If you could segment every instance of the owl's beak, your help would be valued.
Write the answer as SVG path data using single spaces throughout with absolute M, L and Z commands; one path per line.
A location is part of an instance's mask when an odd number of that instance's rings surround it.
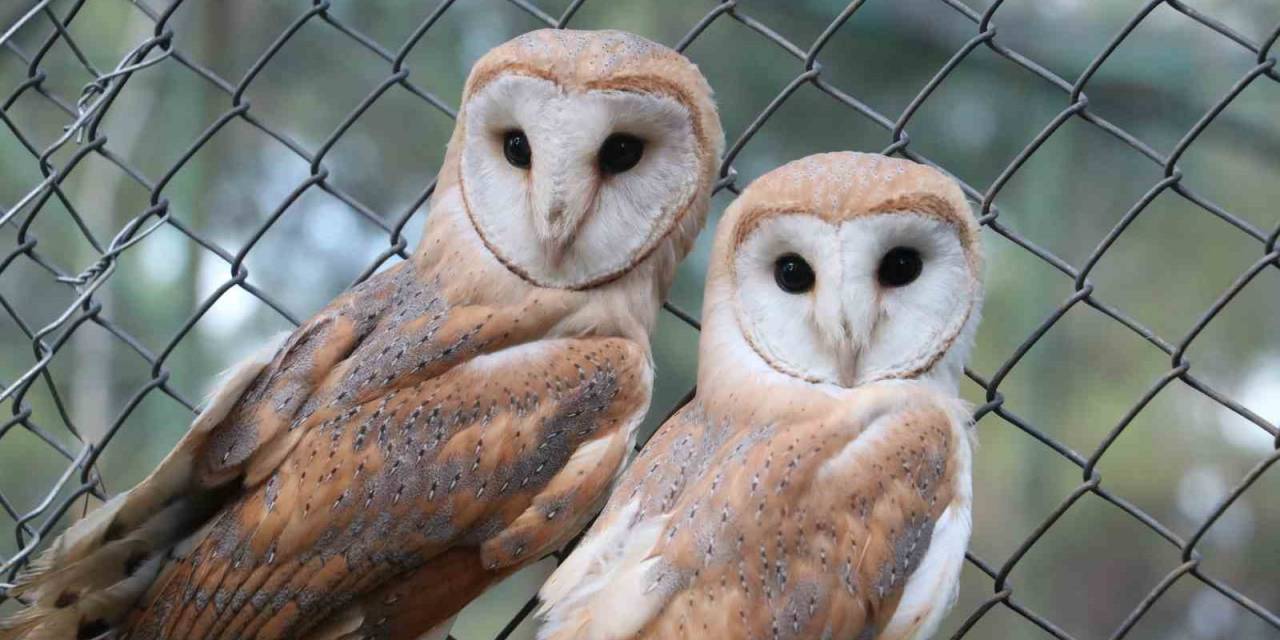
M 547 252 L 549 261 L 554 266 L 560 265 L 574 240 L 581 221 L 579 216 L 573 215 L 567 203 L 562 199 L 556 199 L 547 205 L 546 209 L 535 215 L 535 226 Z
M 544 188 L 535 190 L 535 200 L 533 208 L 533 221 L 534 227 L 547 253 L 548 262 L 554 267 L 559 267 L 573 244 L 595 198 L 595 175 L 578 175 L 584 173 L 562 163 L 559 168 L 547 167 L 549 175 L 535 176 L 535 180 L 545 176 Z
M 858 366 L 861 350 L 860 345 L 846 332 L 846 337 L 838 347 L 836 351 L 838 370 L 838 384 L 843 387 L 850 388 L 856 383 L 858 375 Z
M 859 383 L 863 373 L 862 369 L 863 351 L 873 338 L 879 317 L 876 293 L 873 289 L 856 283 L 848 283 L 842 288 L 840 299 L 840 328 L 838 342 L 836 349 L 840 386 L 852 387 Z

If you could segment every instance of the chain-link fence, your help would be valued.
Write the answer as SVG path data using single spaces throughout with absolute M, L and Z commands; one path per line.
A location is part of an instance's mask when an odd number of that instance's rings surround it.
M 995 250 L 991 270 L 1045 270 L 1056 287 L 1015 331 L 1000 320 L 1007 306 L 994 285 L 987 322 L 1002 328 L 988 359 L 969 369 L 980 433 L 977 529 L 961 601 L 948 628 L 954 637 L 1006 637 L 991 630 L 1019 628 L 1019 637 L 1125 637 L 1140 628 L 1151 638 L 1181 625 L 1143 622 L 1182 615 L 1158 603 L 1189 582 L 1229 603 L 1231 626 L 1178 637 L 1280 637 L 1279 570 L 1249 547 L 1223 571 L 1201 554 L 1205 539 L 1280 456 L 1276 419 L 1192 367 L 1187 352 L 1226 309 L 1280 266 L 1280 229 L 1271 192 L 1228 205 L 1220 194 L 1274 182 L 1280 163 L 1277 94 L 1265 94 L 1261 126 L 1228 114 L 1247 92 L 1280 87 L 1275 44 L 1280 34 L 1280 6 L 1249 14 L 1176 0 L 1118 2 L 1079 31 L 1054 31 L 1089 3 L 1054 0 L 1038 37 L 1017 34 L 1027 10 L 1010 1 L 919 0 L 908 10 L 887 2 L 815 3 L 804 10 L 748 2 L 685 3 L 499 2 L 355 8 L 298 2 L 263 7 L 153 0 L 42 0 L 0 10 L 0 157 L 4 189 L 0 194 L 0 411 L 0 506 L 15 535 L 0 554 L 6 581 L 83 507 L 141 477 L 154 458 L 127 457 L 155 435 L 145 431 L 162 422 L 186 425 L 207 371 L 230 361 L 187 343 L 252 346 L 255 336 L 298 322 L 333 293 L 303 273 L 340 254 L 348 285 L 407 255 L 422 218 L 468 62 L 507 36 L 534 27 L 630 28 L 664 40 L 705 68 L 719 94 L 729 139 L 717 192 L 718 210 L 748 182 L 744 163 L 763 169 L 801 154 L 766 152 L 791 134 L 787 128 L 763 134 L 789 108 L 827 143 L 802 152 L 857 146 L 936 165 L 961 178 Z M 1103 458 L 1174 385 L 1266 439 L 1183 528 L 1102 480 Z M 1011 575 L 1066 517 L 1094 498 L 1132 522 L 1123 534 L 1169 552 L 1153 583 L 1140 584 L 1099 624 L 1052 617 L 1058 600 L 1090 598 L 1028 576 L 1039 591 L 1016 587 Z M 1082 309 L 1090 310 L 1097 349 L 1133 339 L 1162 362 L 1125 401 L 1118 416 L 1075 416 L 1079 402 L 1026 416 L 1005 394 L 1033 350 Z M 1028 529 L 1011 526 L 997 556 L 984 555 L 984 521 L 1006 513 L 984 508 L 982 468 L 1014 431 L 1032 436 L 1036 452 L 1074 465 L 1069 489 L 1030 512 Z M 1151 246 L 1136 286 L 1151 289 L 1154 322 L 1132 312 L 1133 289 L 1114 297 L 1096 281 L 1099 264 L 1171 201 L 1193 218 L 1159 222 L 1232 238 L 1192 241 L 1193 250 Z M 1006 199 L 1068 215 L 1097 185 L 1075 184 L 1078 170 L 1116 174 L 1137 193 L 1087 240 L 1090 249 L 1068 258 Z M 1030 82 L 1049 100 L 996 100 L 1015 111 L 1054 105 L 1031 130 L 957 106 L 947 86 L 966 73 L 974 86 Z M 1245 260 L 1208 299 L 1180 302 L 1184 287 L 1158 287 L 1159 273 L 1202 255 L 1216 259 L 1215 242 Z M 1251 168 L 1197 182 L 1185 158 L 1203 137 L 1226 134 L 1232 153 L 1255 153 Z M 296 249 L 297 224 L 282 237 L 273 231 L 317 210 L 328 212 L 305 227 L 339 224 L 352 237 L 377 239 L 359 252 L 324 237 L 317 256 Z M 1070 162 L 1036 166 L 1056 139 L 1084 135 L 1110 151 L 1083 153 L 1083 164 L 1121 157 L 1146 169 L 1079 169 Z M 971 136 L 975 127 L 1003 140 L 1007 156 L 982 159 L 990 175 L 969 168 L 971 153 L 951 146 L 932 154 L 930 140 Z M 1100 78 L 1153 21 L 1198 34 L 1186 39 L 1162 30 L 1138 48 L 1139 87 Z M 695 328 L 700 266 L 691 258 L 666 309 L 665 332 L 673 319 Z M 658 414 L 677 405 L 693 374 L 688 358 L 664 369 L 660 351 Z M 1170 72 L 1162 59 L 1199 46 L 1231 72 Z M 383 132 L 421 121 L 430 130 L 400 151 L 347 139 L 376 140 L 363 123 Z M 774 82 L 759 105 L 726 88 L 715 73 L 733 68 L 740 84 Z M 1046 390 L 1027 382 L 1032 394 L 1058 393 L 1075 376 L 1109 376 L 1082 356 Z M 262 193 L 219 193 L 232 172 L 272 174 Z M 246 303 L 271 310 L 249 318 L 260 330 L 213 321 L 217 341 L 202 336 L 207 318 L 232 316 Z M 1123 541 L 1091 525 L 1073 544 L 1094 558 Z M 498 638 L 526 629 L 535 602 L 521 595 Z M 1173 138 L 1151 131 L 1147 118 L 1189 113 Z M 1203 104 L 1168 110 L 1186 84 L 1213 93 Z M 266 163 L 237 156 L 238 140 L 272 146 Z M 1105 422 L 1097 437 L 1074 438 L 1061 421 Z M 863 64 L 881 69 L 887 83 L 844 84 Z M 1044 60 L 1028 51 L 1072 50 L 1078 68 Z M 1258 562 L 1263 591 L 1248 592 L 1236 583 Z M 317 87 L 293 99 L 262 88 L 287 78 L 290 88 Z M 115 453 L 120 471 L 109 490 L 99 469 Z M 1070 573 L 1074 567 L 1048 558 L 1036 565 L 1040 573 Z M 1028 173 L 1038 176 L 1020 200 L 1005 193 Z M 1230 352 L 1265 351 L 1250 334 Z M 1170 458 L 1156 447 L 1138 456 L 1159 466 Z M 171 425 L 151 448 L 161 452 L 178 434 Z M 1251 518 L 1266 541 L 1270 512 Z M 1018 619 L 981 630 L 998 611 Z M 932 109 L 951 114 L 936 126 L 922 114 Z M 838 130 L 859 127 L 863 137 L 841 140 Z M 387 157 L 371 170 L 357 160 Z

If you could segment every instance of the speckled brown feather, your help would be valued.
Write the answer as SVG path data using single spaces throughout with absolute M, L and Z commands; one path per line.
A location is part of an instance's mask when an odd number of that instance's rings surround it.
M 268 372 L 245 396 L 256 401 L 233 413 L 228 424 L 277 425 L 275 437 L 253 436 L 257 445 L 244 457 L 235 438 L 218 439 L 204 459 L 215 477 L 223 461 L 238 459 L 251 470 L 256 454 L 283 459 L 218 515 L 197 548 L 162 572 L 156 587 L 127 624 L 128 637 L 294 637 L 351 603 L 357 597 L 400 576 L 430 574 L 433 558 L 463 544 L 474 558 L 492 556 L 486 567 L 499 577 L 507 567 L 541 555 L 570 537 L 598 500 L 624 458 L 626 424 L 647 404 L 647 361 L 644 349 L 620 338 L 569 339 L 516 346 L 523 332 L 540 332 L 538 311 L 525 304 L 513 309 L 453 307 L 402 268 L 379 277 L 325 317 L 341 341 L 361 318 L 378 322 L 346 363 L 338 367 L 306 401 L 290 400 L 291 384 Z M 609 447 L 582 470 L 565 467 L 583 444 L 600 439 Z M 561 471 L 572 469 L 573 482 L 559 480 Z M 524 318 L 524 328 L 516 328 L 512 313 Z M 443 609 L 436 623 L 457 612 Z M 456 558 L 440 568 L 446 575 Z
M 348 608 L 360 622 L 358 627 L 341 637 L 342 640 L 378 640 L 400 638 L 418 638 L 424 631 L 435 628 L 442 623 L 440 611 L 458 610 L 477 597 L 489 586 L 507 575 L 511 570 L 497 571 L 486 570 L 472 549 L 455 549 L 442 554 L 433 560 L 430 566 L 415 571 L 401 579 L 365 596 Z
M 914 383 L 877 383 L 838 400 L 816 396 L 780 402 L 759 412 L 737 407 L 717 411 L 696 398 L 663 426 L 626 473 L 588 539 L 624 520 L 631 523 L 662 522 L 656 542 L 637 566 L 644 586 L 634 599 L 652 601 L 654 609 L 637 632 L 613 636 L 591 624 L 558 624 L 540 637 L 556 639 L 717 637 L 732 638 L 846 638 L 896 640 L 912 637 L 879 635 L 894 614 L 906 583 L 925 555 L 936 520 L 968 489 L 955 483 L 969 446 L 958 403 L 940 397 Z M 589 605 L 569 599 L 568 610 L 578 606 L 606 620 L 611 616 L 601 600 Z
M 717 432 L 727 425 L 736 436 L 713 449 L 711 457 L 666 510 L 672 516 L 654 556 L 661 560 L 649 570 L 658 590 L 667 591 L 667 604 L 637 637 L 872 638 L 892 617 L 905 582 L 924 555 L 934 523 L 954 497 L 952 451 L 955 435 L 949 414 L 938 406 L 922 403 L 852 422 L 833 414 L 788 424 L 703 425 L 703 433 Z M 687 463 L 661 464 L 636 488 L 644 495 L 664 495 L 664 489 L 685 484 L 690 470 Z M 875 420 L 889 420 L 891 435 L 869 445 L 856 457 L 822 469 Z M 696 404 L 680 419 L 683 423 L 715 420 Z

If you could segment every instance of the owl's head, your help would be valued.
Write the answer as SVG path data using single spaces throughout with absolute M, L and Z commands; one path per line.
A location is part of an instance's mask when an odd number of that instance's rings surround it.
M 584 290 L 617 279 L 665 243 L 673 244 L 679 257 L 685 253 L 704 220 L 723 139 L 710 88 L 695 66 L 677 52 L 634 35 L 613 31 L 542 30 L 523 35 L 489 52 L 475 65 L 464 90 L 461 113 L 450 147 L 458 172 L 442 179 L 457 181 L 468 217 L 490 251 L 510 270 L 536 286 Z
M 808 157 L 786 165 L 756 180 L 729 209 L 718 230 L 706 301 L 704 346 L 734 347 L 735 357 L 755 358 L 758 364 L 802 381 L 851 387 L 886 379 L 917 377 L 956 383 L 976 325 L 981 299 L 981 255 L 976 222 L 956 182 L 938 171 L 909 161 L 869 154 L 833 153 Z

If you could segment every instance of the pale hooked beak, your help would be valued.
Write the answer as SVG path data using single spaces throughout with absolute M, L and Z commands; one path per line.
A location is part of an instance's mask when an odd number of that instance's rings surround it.
M 538 160 L 533 167 L 533 178 L 534 182 L 532 210 L 534 228 L 546 250 L 549 263 L 553 266 L 559 266 L 571 247 L 595 200 L 598 180 L 593 167 L 581 167 L 567 158 L 552 157 Z
M 838 370 L 838 383 L 845 388 L 852 387 L 859 383 L 862 373 L 861 365 L 864 350 L 873 337 L 879 317 L 877 295 L 874 287 L 860 286 L 856 283 L 849 283 L 842 287 L 839 293 L 839 328 L 836 336 L 835 347 Z
M 847 322 L 842 322 L 843 334 L 836 349 L 838 372 L 838 385 L 848 388 L 855 385 L 858 374 L 858 364 L 861 352 L 861 343 L 854 339 L 853 332 L 849 327 Z

